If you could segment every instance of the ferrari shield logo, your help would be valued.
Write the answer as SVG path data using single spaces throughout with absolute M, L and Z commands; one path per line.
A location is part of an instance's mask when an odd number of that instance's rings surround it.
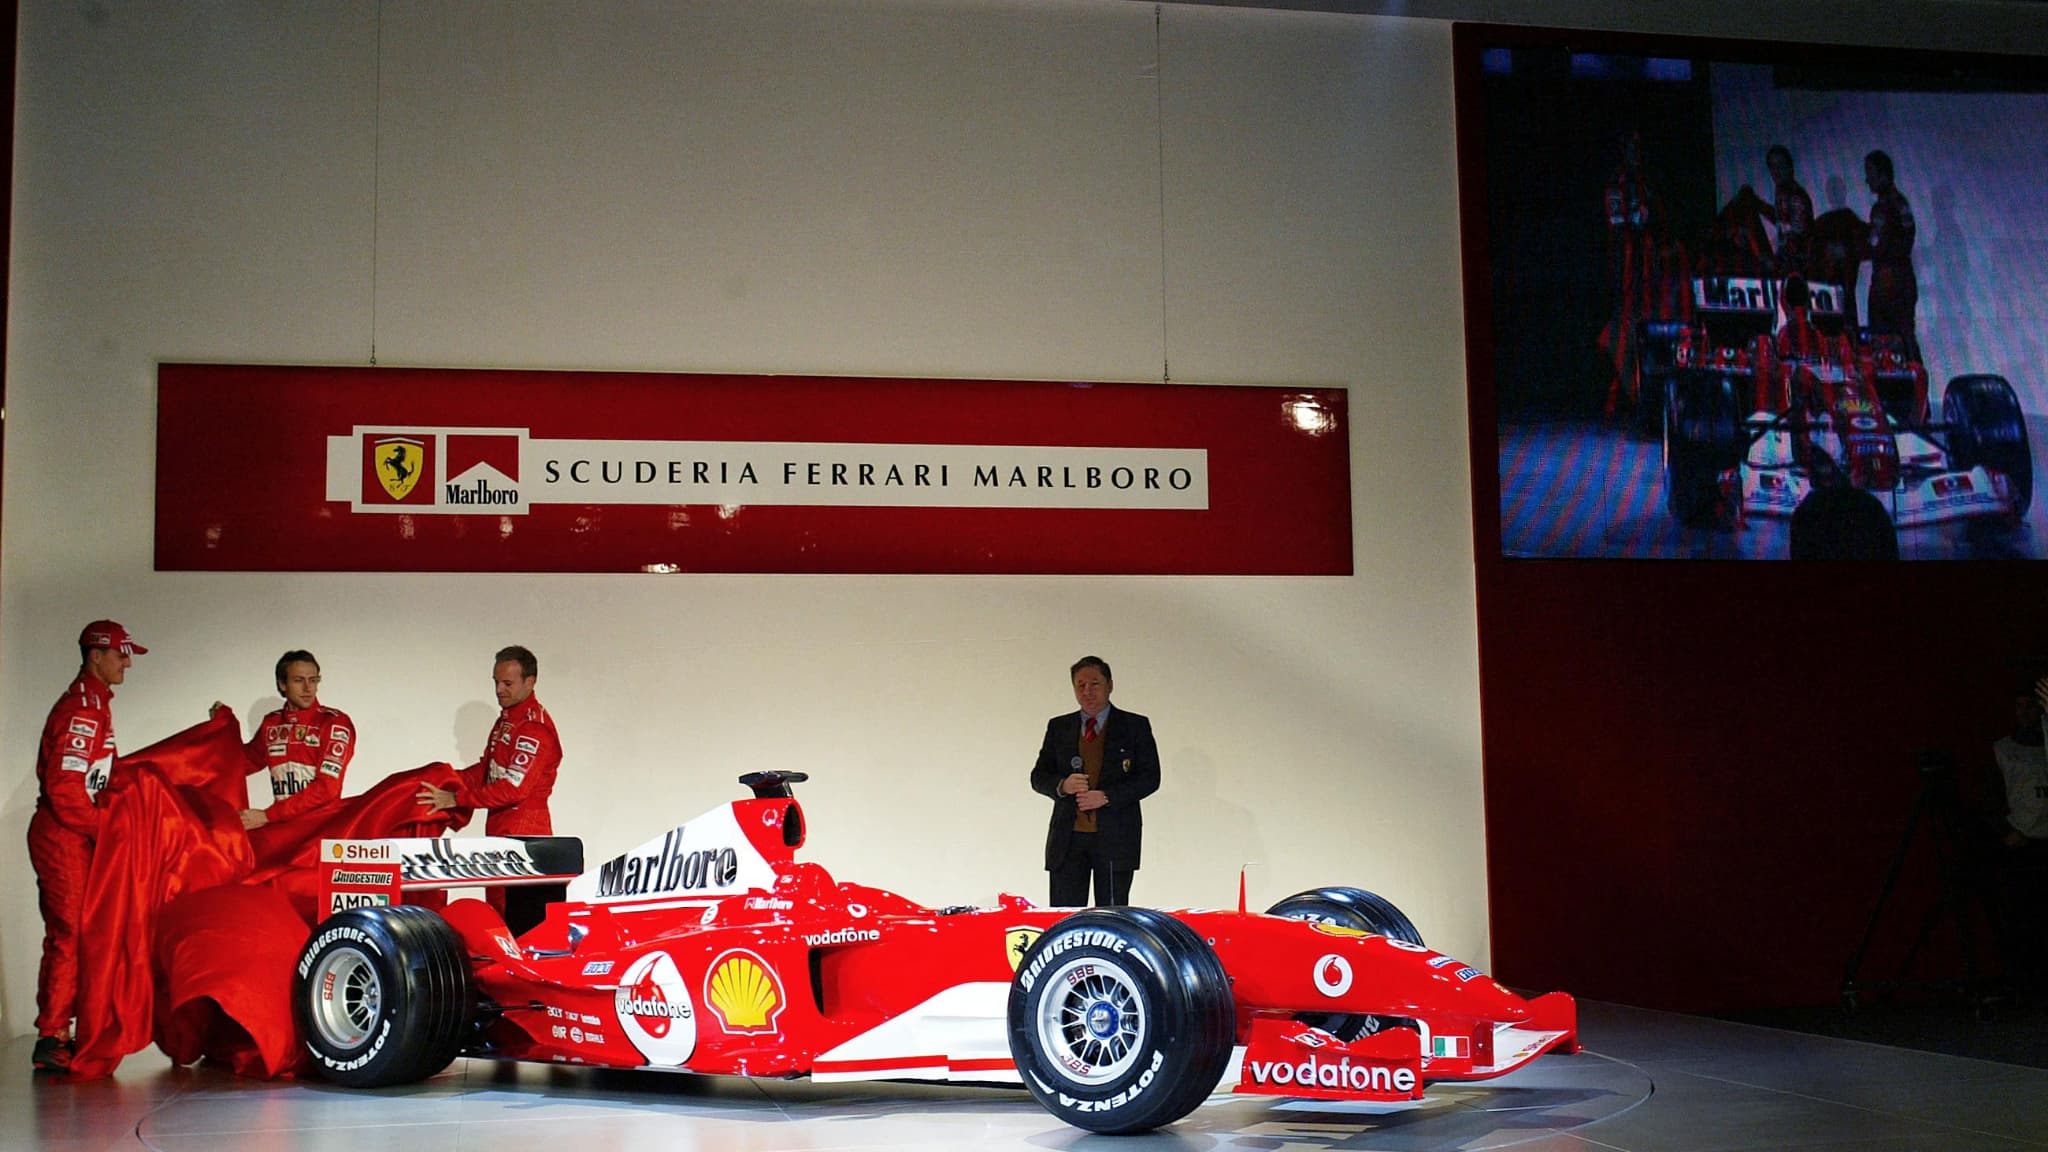
M 371 451 L 376 477 L 384 492 L 395 502 L 403 502 L 419 482 L 427 457 L 424 441 L 412 437 L 390 436 L 372 440 Z
M 1005 934 L 1006 956 L 1013 972 L 1018 968 L 1022 960 L 1043 933 L 1043 929 L 1025 926 L 1008 929 Z

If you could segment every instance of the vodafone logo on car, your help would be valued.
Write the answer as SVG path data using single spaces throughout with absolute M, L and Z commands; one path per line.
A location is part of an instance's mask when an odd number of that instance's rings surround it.
M 650 1065 L 683 1066 L 693 1055 L 697 1036 L 694 1009 L 688 989 L 673 959 L 666 952 L 654 951 L 637 958 L 618 981 L 615 993 L 615 1013 L 624 1034 Z
M 1312 975 L 1317 989 L 1324 995 L 1332 998 L 1341 997 L 1351 988 L 1353 981 L 1353 971 L 1347 959 L 1340 955 L 1332 953 L 1324 955 L 1316 961 Z

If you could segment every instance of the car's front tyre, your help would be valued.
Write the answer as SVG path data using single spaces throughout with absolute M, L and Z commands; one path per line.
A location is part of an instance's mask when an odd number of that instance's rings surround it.
M 1026 1087 L 1049 1111 L 1077 1127 L 1104 1133 L 1138 1133 L 1172 1123 L 1192 1111 L 1215 1087 L 1227 1065 L 1235 1040 L 1235 1019 L 1227 974 L 1213 949 L 1180 920 L 1150 909 L 1121 908 L 1079 912 L 1046 931 L 1020 963 L 1012 985 L 1008 1010 L 1010 1050 Z
M 1979 374 L 1953 378 L 1943 395 L 1943 415 L 1948 424 L 1951 466 L 1961 471 L 1981 464 L 2006 476 L 2016 515 L 2023 515 L 2030 505 L 2033 489 L 2033 458 L 2024 414 L 2009 382 L 1997 375 Z
M 1664 420 L 1664 466 L 1667 509 L 1685 528 L 1707 527 L 1713 523 L 1722 498 L 1720 479 L 1723 472 L 1739 465 L 1746 447 L 1741 402 L 1731 378 L 1712 374 L 1684 373 L 1668 378 Z
M 1267 910 L 1268 915 L 1320 923 L 1387 937 L 1421 948 L 1425 940 L 1412 922 L 1393 902 L 1366 890 L 1344 887 L 1330 887 L 1301 892 L 1282 900 Z M 1295 1018 L 1347 1042 L 1393 1027 L 1414 1027 L 1414 1021 L 1405 1017 L 1352 1014 L 1303 1013 Z

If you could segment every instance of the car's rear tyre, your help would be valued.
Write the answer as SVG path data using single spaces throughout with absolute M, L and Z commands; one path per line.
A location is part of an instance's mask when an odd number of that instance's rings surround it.
M 455 930 L 434 911 L 407 905 L 346 910 L 321 923 L 307 942 L 295 970 L 294 1009 L 308 1050 L 324 1078 L 352 1087 L 366 1088 L 419 1081 L 444 1070 L 458 1053 L 472 1014 L 473 996 L 467 955 Z
M 1214 950 L 1183 922 L 1148 908 L 1117 908 L 1077 913 L 1049 928 L 1019 964 L 1008 1003 L 1009 1048 L 1026 1087 L 1050 1112 L 1074 1126 L 1106 1134 L 1141 1132 L 1172 1123 L 1189 1113 L 1214 1089 L 1228 1063 L 1235 1039 L 1235 1018 L 1228 977 Z
M 1667 510 L 1686 527 L 1710 525 L 1721 502 L 1721 473 L 1740 464 L 1745 445 L 1742 408 L 1734 381 L 1727 376 L 1685 373 L 1668 379 L 1664 417 L 1664 458 Z
M 1425 945 L 1420 932 L 1398 907 L 1379 895 L 1357 888 L 1333 887 L 1301 892 L 1280 901 L 1266 911 L 1270 915 L 1312 921 L 1381 935 L 1417 946 Z M 1300 1014 L 1295 1018 L 1348 1042 L 1390 1027 L 1413 1027 L 1409 1018 L 1360 1014 Z
M 2007 476 L 2016 515 L 2023 515 L 2030 505 L 2033 483 L 2033 461 L 2025 419 L 2011 385 L 2001 375 L 1962 375 L 1951 380 L 1943 395 L 1943 416 L 1949 427 L 1948 444 L 1951 465 L 1959 471 L 1979 465 Z
M 1638 323 L 1634 363 L 1636 382 L 1633 407 L 1629 420 L 1629 429 L 1632 434 L 1652 440 L 1660 435 L 1665 409 L 1669 382 L 1676 367 L 1676 347 L 1688 330 L 1685 322 L 1669 320 L 1647 320 Z

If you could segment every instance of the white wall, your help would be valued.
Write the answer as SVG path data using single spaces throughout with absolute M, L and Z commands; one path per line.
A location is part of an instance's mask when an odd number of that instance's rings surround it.
M 111 614 L 152 645 L 115 706 L 124 747 L 141 747 L 229 699 L 249 720 L 269 704 L 270 663 L 289 645 L 321 654 L 329 701 L 352 712 L 363 734 L 350 792 L 391 770 L 476 754 L 490 719 L 488 653 L 508 641 L 531 645 L 570 753 L 554 803 L 557 826 L 604 855 L 736 794 L 735 774 L 771 765 L 811 771 L 812 858 L 935 904 L 1041 892 L 1044 804 L 1025 783 L 1044 717 L 1070 708 L 1066 664 L 1092 650 L 1118 668 L 1118 702 L 1154 717 L 1166 767 L 1135 895 L 1155 904 L 1226 904 L 1247 858 L 1256 902 L 1322 883 L 1365 884 L 1396 898 L 1440 946 L 1484 964 L 1487 947 L 1448 23 L 1088 0 L 626 3 L 29 3 L 21 13 L 0 609 L 0 831 L 14 882 L 0 888 L 0 1035 L 30 1029 L 39 930 L 22 837 L 35 798 L 34 743 L 83 621 Z M 1329 385 L 1350 388 L 1356 576 L 1324 579 L 187 574 L 151 570 L 154 370 L 164 359 L 359 364 L 378 363 Z
M 736 773 L 772 765 L 810 770 L 811 858 L 936 904 L 1042 892 L 1043 802 L 1025 782 L 1045 717 L 1072 708 L 1064 669 L 1084 651 L 1113 661 L 1120 703 L 1154 717 L 1166 769 L 1135 894 L 1148 903 L 1225 905 L 1247 859 L 1256 901 L 1339 881 L 1383 889 L 1453 952 L 1486 959 L 1476 685 L 1454 203 L 1399 190 L 1453 185 L 1448 25 L 1391 19 L 1170 9 L 1127 3 L 732 3 L 684 5 L 31 5 L 23 12 L 0 642 L 0 839 L 18 846 L 36 795 L 32 764 L 41 717 L 71 674 L 78 625 L 111 614 L 150 644 L 115 706 L 123 746 L 134 748 L 198 719 L 217 696 L 257 716 L 278 651 L 305 644 L 323 658 L 328 697 L 363 731 L 351 793 L 393 769 L 475 757 L 489 722 L 488 653 L 508 641 L 531 645 L 569 753 L 554 802 L 557 827 L 607 854 L 737 794 Z M 151 571 L 154 366 L 163 359 L 361 364 L 377 363 L 1137 380 L 1326 385 L 1351 388 L 1357 576 L 1322 579 L 192 574 Z M 39 935 L 24 851 L 16 847 L 0 910 L 5 1032 L 30 1028 Z

